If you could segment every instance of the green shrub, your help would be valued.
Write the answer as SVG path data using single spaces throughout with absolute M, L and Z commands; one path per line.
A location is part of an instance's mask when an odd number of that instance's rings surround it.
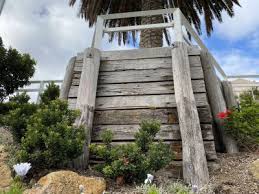
M 52 82 L 48 84 L 47 87 L 42 94 L 40 94 L 41 103 L 46 104 L 51 103 L 49 102 L 55 100 L 59 97 L 60 91 L 59 87 L 57 84 L 56 86 L 54 82 Z
M 47 167 L 49 168 L 62 166 L 73 159 L 79 156 L 82 152 L 85 137 L 83 128 L 77 128 L 73 126 L 74 121 L 78 115 L 78 112 L 68 109 L 68 103 L 60 100 L 55 100 L 46 105 L 42 105 L 37 111 L 37 112 L 30 117 L 27 123 L 27 129 L 25 135 L 22 139 L 21 144 L 21 149 L 18 153 L 18 160 L 22 162 L 28 162 L 32 163 L 32 166 L 36 168 L 42 168 Z
M 155 171 L 156 171 L 167 165 L 172 159 L 172 158 L 167 155 L 169 154 L 173 154 L 167 151 L 169 151 L 169 146 L 161 141 L 157 142 L 159 143 L 151 143 L 149 146 L 149 148 L 146 154 L 147 160 L 148 165 L 149 163 L 149 168 Z
M 24 135 L 26 130 L 28 120 L 32 114 L 33 114 L 37 111 L 38 107 L 38 105 L 31 103 L 29 103 L 30 98 L 27 94 L 23 93 L 10 98 L 9 102 L 0 104 L 0 109 L 1 115 L 0 124 L 4 126 L 8 126 L 10 129 L 14 138 L 15 142 L 20 143 L 21 139 Z
M 240 100 L 240 107 L 241 108 L 232 110 L 225 118 L 223 118 L 225 122 L 226 131 L 231 135 L 238 141 L 241 146 L 258 146 L 259 144 L 259 103 L 253 100 L 252 96 L 247 93 L 245 93 L 241 95 Z
M 9 102 L 13 102 L 17 104 L 25 104 L 29 102 L 30 98 L 30 96 L 24 92 L 23 93 L 15 95 L 11 97 L 10 96 Z
M 147 152 L 150 144 L 153 142 L 156 135 L 160 129 L 160 123 L 157 121 L 151 121 L 153 122 L 146 121 L 142 121 L 140 125 L 140 131 L 135 134 L 136 144 L 140 147 L 143 152 Z
M 30 98 L 26 93 L 21 93 L 23 94 L 18 94 L 12 97 L 11 96 L 8 102 L 0 102 L 0 116 L 2 117 L 7 114 L 9 113 L 9 111 L 13 110 L 20 106 L 21 104 L 25 104 L 29 102 Z M 0 125 L 2 124 L 1 122 Z
M 25 134 L 27 126 L 27 123 L 31 115 L 33 115 L 37 110 L 38 106 L 36 104 L 32 104 L 27 103 L 23 104 L 19 104 L 21 105 L 19 107 L 15 109 L 10 111 L 8 115 L 5 116 L 5 122 L 4 120 L 5 125 L 9 126 L 13 135 L 15 141 L 19 143 L 20 143 L 21 139 Z
M 106 130 L 101 133 L 101 138 L 104 144 L 105 143 L 106 145 L 110 145 L 110 143 L 111 143 L 113 138 L 113 134 L 111 130 Z
M 48 104 L 59 97 L 59 86 L 55 85 L 54 82 L 51 82 L 40 96 L 41 98 L 41 105 L 38 105 L 33 103 L 29 103 L 30 97 L 25 93 L 19 94 L 10 98 L 8 102 L 4 103 L 0 103 L 0 125 L 8 126 L 11 130 L 14 137 L 15 142 L 19 143 L 21 142 L 21 138 L 24 137 L 27 127 L 29 118 L 36 112 L 39 107 L 40 106 L 44 106 L 44 104 Z
M 112 135 L 111 131 L 107 131 L 101 134 L 102 139 L 105 144 L 101 145 L 91 144 L 90 149 L 91 153 L 105 160 L 105 163 L 96 166 L 96 169 L 102 172 L 106 176 L 111 178 L 115 178 L 119 176 L 123 176 L 126 182 L 142 181 L 146 178 L 146 174 L 154 171 L 158 170 L 168 164 L 173 158 L 173 154 L 171 150 L 167 144 L 163 144 L 163 141 L 158 142 L 154 142 L 155 137 L 160 128 L 160 124 L 155 121 L 143 121 L 140 126 L 139 132 L 135 133 L 135 141 L 136 142 L 122 145 L 112 146 L 111 147 Z

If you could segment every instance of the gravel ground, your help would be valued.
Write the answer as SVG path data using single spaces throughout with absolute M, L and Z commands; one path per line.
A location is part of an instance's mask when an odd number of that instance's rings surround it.
M 13 143 L 13 140 L 11 132 L 3 127 L 0 126 L 0 144 L 9 144 Z
M 254 161 L 259 158 L 259 153 L 248 153 L 243 152 L 234 155 L 224 154 L 218 154 L 219 159 L 221 168 L 211 174 L 211 178 L 209 186 L 210 190 L 214 190 L 214 193 L 219 193 L 225 194 L 223 193 L 238 194 L 259 194 L 259 182 L 253 179 L 249 172 L 249 165 Z

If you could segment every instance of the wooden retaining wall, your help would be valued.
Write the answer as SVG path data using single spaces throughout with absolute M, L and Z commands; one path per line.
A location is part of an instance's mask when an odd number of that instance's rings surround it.
M 171 145 L 176 155 L 176 160 L 181 161 L 182 157 L 182 148 L 177 109 L 172 71 L 172 56 L 171 52 L 172 48 L 153 48 L 151 49 L 142 49 L 127 51 L 117 51 L 101 52 L 101 60 L 98 79 L 94 117 L 92 135 L 91 139 L 92 143 L 100 143 L 100 134 L 103 130 L 108 129 L 112 130 L 114 134 L 113 144 L 127 143 L 134 141 L 134 133 L 138 130 L 141 120 L 146 119 L 158 119 L 162 122 L 161 131 L 157 134 L 157 139 L 162 139 Z M 192 86 L 199 116 L 207 161 L 213 161 L 217 159 L 214 142 L 214 137 L 212 129 L 212 118 L 210 108 L 207 97 L 202 66 L 201 63 L 200 50 L 195 47 L 191 47 L 188 51 L 190 65 Z M 68 94 L 69 107 L 73 110 L 76 106 L 78 91 L 83 63 L 83 53 L 79 53 L 74 61 L 72 81 Z M 92 162 L 98 162 L 98 158 L 91 157 Z

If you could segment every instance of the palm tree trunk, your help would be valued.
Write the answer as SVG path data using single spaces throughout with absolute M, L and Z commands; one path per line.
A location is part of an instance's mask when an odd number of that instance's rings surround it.
M 163 43 L 163 33 L 162 29 L 147 29 L 141 31 L 140 40 L 140 47 L 143 48 L 162 47 Z M 142 11 L 148 10 L 152 10 L 161 9 L 163 8 L 162 4 L 162 0 L 142 0 Z M 153 16 L 149 17 L 143 17 L 141 23 L 142 25 L 147 24 L 163 23 L 163 19 L 162 16 Z

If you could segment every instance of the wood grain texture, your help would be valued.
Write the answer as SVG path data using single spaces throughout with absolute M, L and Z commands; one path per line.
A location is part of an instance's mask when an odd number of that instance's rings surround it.
M 123 109 L 127 109 L 148 108 L 169 108 L 176 107 L 175 95 L 171 94 L 168 94 L 164 95 L 157 95 L 135 96 L 125 96 L 103 97 L 98 97 L 96 100 L 96 110 L 106 110 Z M 206 94 L 204 93 L 196 93 L 195 96 L 196 105 L 199 107 L 206 106 L 208 105 L 207 100 Z M 76 98 L 69 98 L 68 100 L 69 106 L 71 109 L 75 109 Z
M 139 125 L 94 125 L 92 133 L 92 141 L 101 141 L 101 136 L 100 136 L 102 132 L 108 129 L 112 131 L 114 136 L 113 135 L 113 140 L 118 141 L 124 141 L 135 140 L 134 135 L 139 129 Z M 161 125 L 161 128 L 159 132 L 156 137 L 156 139 L 169 140 L 181 140 L 181 138 L 180 129 L 178 124 L 172 124 L 170 125 Z M 212 125 L 210 124 L 203 124 L 201 126 L 203 138 L 205 140 L 214 140 L 213 135 L 212 129 Z
M 97 95 L 98 97 L 111 96 L 121 96 L 138 95 L 159 94 L 173 94 L 174 92 L 174 88 L 173 81 L 166 81 L 164 82 L 157 82 L 139 83 L 135 83 L 113 84 L 99 84 L 97 88 Z M 192 84 L 194 92 L 197 93 L 204 93 L 206 92 L 204 80 L 192 80 Z M 71 86 L 68 97 L 73 98 L 77 97 L 78 91 L 78 86 Z
M 198 113 L 195 100 L 194 94 L 192 88 L 191 77 L 191 73 L 189 60 L 188 53 L 188 48 L 186 44 L 182 42 L 175 42 L 172 51 L 172 66 L 174 81 L 175 94 L 175 98 L 177 106 L 182 143 L 183 173 L 184 180 L 188 183 L 192 185 L 197 185 L 198 188 L 201 188 L 209 182 L 209 174 L 208 170 L 207 163 L 203 141 Z
M 224 146 L 228 153 L 236 153 L 238 152 L 238 148 L 237 144 L 234 139 L 227 135 L 224 129 L 224 122 L 218 118 L 217 119 L 217 114 L 220 112 L 225 112 L 227 108 L 224 97 L 221 87 L 221 85 L 216 74 L 215 70 L 213 66 L 213 63 L 210 56 L 207 52 L 203 51 L 201 53 L 201 59 L 205 77 L 205 83 L 208 96 L 212 112 L 213 117 L 217 127 L 217 131 L 220 135 L 220 137 L 224 145 Z
M 96 97 L 97 85 L 98 77 L 100 62 L 100 51 L 96 49 L 90 48 L 85 50 L 83 70 L 82 71 L 82 75 L 80 79 L 80 83 L 78 91 L 78 96 L 76 100 L 76 109 L 80 109 L 81 113 L 80 117 L 75 121 L 75 125 L 79 127 L 79 126 L 83 126 L 85 130 L 86 138 L 85 143 L 83 147 L 83 154 L 78 158 L 74 162 L 74 167 L 78 169 L 86 169 L 88 165 L 89 157 L 89 150 L 88 148 L 90 144 L 91 140 L 91 133 L 93 122 Z
M 71 87 L 74 71 L 75 64 L 76 58 L 77 57 L 72 57 L 69 61 L 68 65 L 66 69 L 65 75 L 63 80 L 60 92 L 60 99 L 66 100 L 68 98 L 70 89 Z
M 114 60 L 131 59 L 135 59 L 152 58 L 167 57 L 171 57 L 171 48 L 169 47 L 160 47 L 158 48 L 146 48 L 138 49 L 114 51 L 102 51 L 101 55 L 101 59 L 102 61 L 107 60 Z M 188 54 L 189 56 L 200 55 L 200 49 L 197 47 L 193 46 L 188 49 Z M 78 55 L 78 59 L 81 60 L 83 59 L 83 55 L 82 53 Z
M 171 69 L 151 69 L 147 70 L 139 70 L 137 71 L 133 70 L 124 71 L 104 72 L 100 72 L 99 77 L 98 84 L 103 84 L 122 83 L 127 83 L 138 82 L 138 83 L 142 82 L 163 81 L 172 81 L 173 79 L 172 73 Z M 203 71 L 201 67 L 194 67 L 192 68 L 191 69 L 191 78 L 194 79 L 203 79 Z M 74 74 L 72 85 L 79 85 L 79 80 L 81 76 L 80 72 L 79 74 Z
M 140 59 L 142 60 L 136 59 L 127 59 L 123 60 L 107 61 L 102 61 L 100 67 L 100 71 L 117 71 L 134 70 L 153 69 L 170 69 L 172 61 L 171 62 L 171 57 L 166 57 L 168 58 L 154 58 Z M 201 65 L 200 56 L 189 56 L 190 62 L 191 67 L 200 67 Z M 77 72 L 81 72 L 82 68 L 82 62 L 76 61 L 74 71 Z
M 237 107 L 237 101 L 234 94 L 233 89 L 231 82 L 227 81 L 222 81 L 221 84 L 222 82 L 223 91 L 226 104 L 227 108 L 230 109 Z
M 115 124 L 121 125 L 125 124 L 128 125 L 141 124 L 139 123 L 143 120 L 150 120 L 154 119 L 158 120 L 163 124 L 177 124 L 178 122 L 178 116 L 176 108 L 169 108 L 165 109 L 149 109 L 117 110 L 95 111 L 94 124 L 95 125 L 117 125 Z M 210 123 L 212 122 L 212 118 L 211 113 L 209 107 L 204 107 L 206 108 L 198 108 L 199 117 L 201 123 Z

